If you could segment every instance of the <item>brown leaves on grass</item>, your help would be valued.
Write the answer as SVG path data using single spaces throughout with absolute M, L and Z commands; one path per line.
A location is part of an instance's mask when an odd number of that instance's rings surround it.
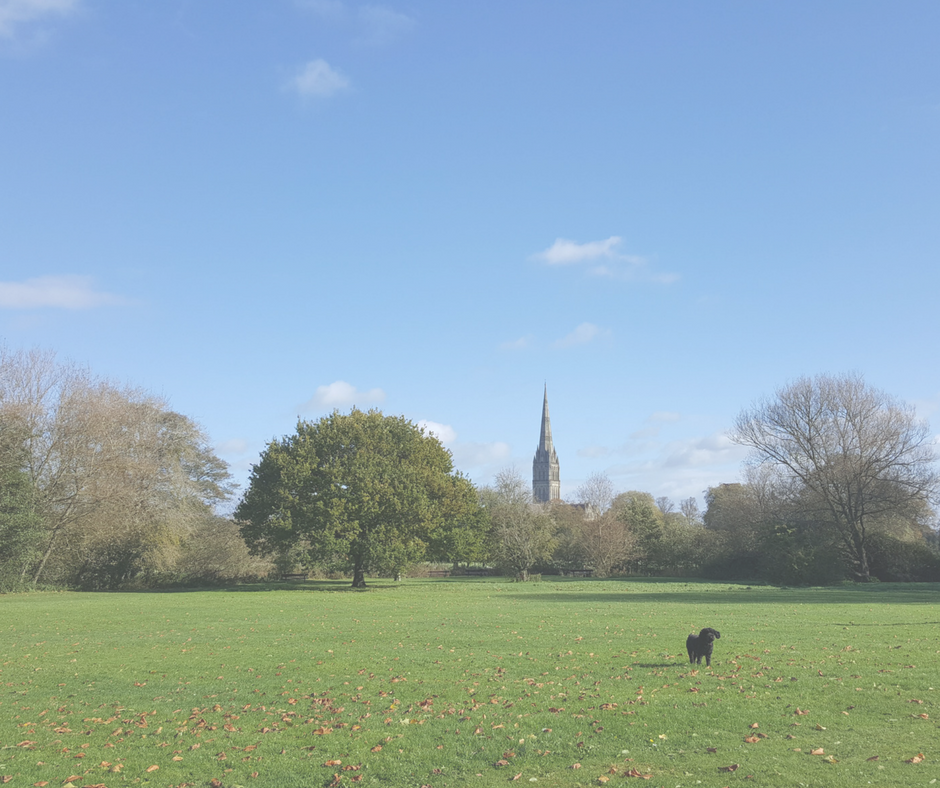
M 733 764 L 728 766 L 723 767 L 719 767 L 719 772 L 734 772 L 739 768 L 739 764 Z
M 646 780 L 652 779 L 653 774 L 644 774 L 639 772 L 635 767 L 628 772 L 626 772 L 624 776 L 629 777 L 634 777 Z
M 798 706 L 795 712 L 794 711 L 795 716 L 801 716 L 808 715 L 810 712 L 807 710 L 801 710 Z
M 925 760 L 923 753 L 918 753 L 918 754 L 907 760 L 904 762 L 915 764 L 919 763 Z

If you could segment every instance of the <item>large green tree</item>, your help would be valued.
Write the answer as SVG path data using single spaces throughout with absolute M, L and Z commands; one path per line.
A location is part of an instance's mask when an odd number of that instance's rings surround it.
M 353 570 L 353 587 L 364 587 L 366 573 L 392 570 L 423 557 L 427 543 L 445 518 L 452 514 L 453 501 L 464 497 L 455 494 L 455 479 L 463 478 L 454 472 L 450 452 L 434 437 L 403 417 L 386 416 L 376 410 L 364 412 L 354 408 L 348 415 L 335 412 L 315 422 L 299 420 L 295 433 L 270 443 L 251 472 L 249 486 L 235 513 L 245 540 L 255 554 L 274 555 L 301 546 L 309 561 L 345 561 Z

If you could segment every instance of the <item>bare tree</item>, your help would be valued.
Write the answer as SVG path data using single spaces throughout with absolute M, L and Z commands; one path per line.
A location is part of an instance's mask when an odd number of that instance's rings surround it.
M 511 570 L 522 580 L 527 580 L 530 569 L 539 562 L 549 559 L 555 546 L 555 528 L 548 507 L 533 502 L 531 488 L 515 467 L 501 470 L 495 477 L 495 486 L 481 490 L 481 497 L 488 512 L 498 546 L 497 562 Z
M 596 516 L 601 515 L 608 511 L 616 495 L 616 491 L 613 484 L 608 476 L 601 472 L 592 474 L 582 485 L 577 488 L 576 495 L 578 502 L 583 505 L 588 516 Z
M 859 375 L 805 377 L 777 391 L 775 399 L 762 401 L 736 418 L 730 439 L 753 450 L 751 463 L 774 468 L 782 485 L 789 485 L 788 493 L 819 526 L 834 530 L 843 552 L 860 580 L 870 580 L 868 552 L 872 524 L 889 516 L 900 516 L 934 498 L 940 486 L 935 454 L 927 424 L 917 419 L 913 409 L 866 385 Z
M 668 496 L 660 496 L 655 499 L 656 506 L 660 510 L 664 517 L 667 516 L 674 511 L 674 503 Z
M 581 524 L 580 547 L 585 565 L 593 569 L 595 575 L 602 577 L 610 575 L 614 571 L 623 569 L 627 563 L 635 557 L 636 545 L 636 538 L 626 523 L 618 517 L 609 509 L 601 515 L 591 518 L 585 518 Z
M 689 497 L 682 500 L 680 504 L 680 511 L 689 526 L 701 524 L 701 515 L 696 497 Z
M 41 550 L 36 561 L 23 566 L 34 582 L 40 582 L 54 564 L 59 580 L 108 572 L 126 575 L 145 563 L 166 567 L 193 526 L 230 493 L 227 466 L 209 450 L 205 434 L 192 421 L 167 409 L 165 402 L 142 391 L 93 378 L 86 370 L 58 362 L 50 351 L 10 352 L 0 345 L 0 423 L 15 425 L 24 470 L 35 492 L 36 509 L 42 524 Z

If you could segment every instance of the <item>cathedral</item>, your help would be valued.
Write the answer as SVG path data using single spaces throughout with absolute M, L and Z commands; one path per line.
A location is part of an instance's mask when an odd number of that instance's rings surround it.
M 539 503 L 551 503 L 560 501 L 560 485 L 559 462 L 553 444 L 549 414 L 546 383 L 544 395 L 539 444 L 533 460 L 533 499 Z

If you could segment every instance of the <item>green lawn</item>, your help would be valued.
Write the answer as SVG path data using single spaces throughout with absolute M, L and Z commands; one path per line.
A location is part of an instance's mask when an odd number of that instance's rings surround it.
M 375 582 L 364 593 L 330 582 L 193 592 L 121 594 L 44 593 L 0 596 L 3 641 L 0 645 L 0 775 L 10 786 L 367 786 L 494 786 L 512 782 L 549 787 L 604 784 L 663 786 L 919 786 L 939 783 L 940 587 L 925 585 L 784 589 L 686 581 L 554 580 L 525 584 L 486 578 Z M 721 631 L 711 669 L 691 669 L 684 651 L 685 635 L 706 625 Z

